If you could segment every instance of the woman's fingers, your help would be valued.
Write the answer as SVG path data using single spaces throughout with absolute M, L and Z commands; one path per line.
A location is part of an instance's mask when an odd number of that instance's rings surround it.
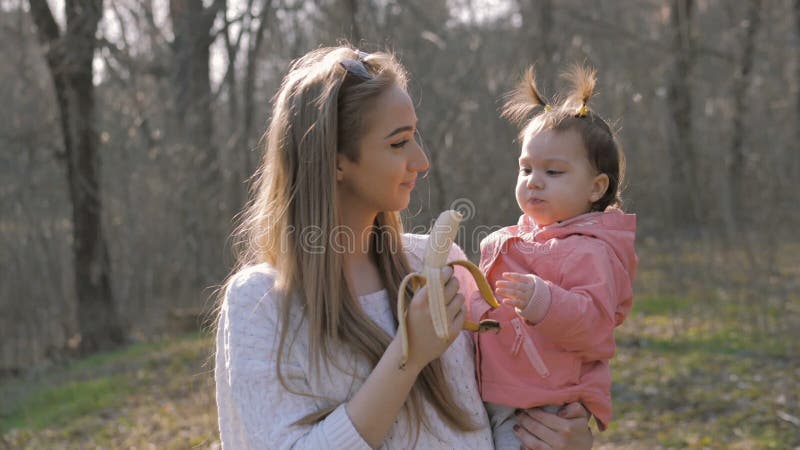
M 441 280 L 446 283 L 448 281 L 452 278 L 453 278 L 454 271 L 453 267 L 449 266 L 450 265 L 445 265 L 441 270 Z
M 542 424 L 551 430 L 560 431 L 566 431 L 569 427 L 567 420 L 560 417 L 555 414 L 546 412 L 539 409 L 534 408 L 532 409 L 526 410 L 520 415 L 525 415 L 529 417 L 533 420 Z
M 588 415 L 580 404 L 570 404 L 562 413 L 578 416 L 567 419 L 535 408 L 522 411 L 516 417 L 519 424 L 519 429 L 515 430 L 524 447 L 540 449 L 541 448 L 557 450 L 566 449 L 591 449 L 593 442 L 593 437 L 588 425 Z
M 530 414 L 529 411 L 521 411 L 516 418 L 520 428 L 515 430 L 518 436 L 525 447 L 540 449 L 559 449 L 563 448 L 563 440 L 558 431 L 547 426 L 540 421 L 538 417 Z
M 465 319 L 464 309 L 465 297 L 457 291 L 460 286 L 459 280 L 453 275 L 448 281 L 445 286 L 444 298 L 446 299 L 447 316 L 451 324 L 450 330 L 451 340 L 459 333 L 463 326 L 463 322 Z
M 528 431 L 523 427 L 518 425 L 514 430 L 514 432 L 518 439 L 519 439 L 523 449 L 530 450 L 552 450 L 552 448 L 546 443 L 539 439 Z
M 590 415 L 587 409 L 579 402 L 574 402 L 563 406 L 559 412 L 558 411 L 558 416 L 567 419 L 576 419 L 580 418 L 584 419 L 588 419 Z
M 450 336 L 452 340 L 459 334 L 463 327 L 463 323 L 465 319 L 465 313 L 464 309 L 465 299 L 462 294 L 456 294 L 447 306 L 447 313 L 451 324 L 450 331 Z
M 452 268 L 450 268 L 450 276 L 447 278 L 442 278 L 447 280 L 444 286 L 444 296 L 445 302 L 449 302 L 456 294 L 460 286 L 458 278 L 452 275 Z
M 448 317 L 453 318 L 463 307 L 465 303 L 465 298 L 461 293 L 456 293 L 450 300 L 446 306 L 447 310 Z

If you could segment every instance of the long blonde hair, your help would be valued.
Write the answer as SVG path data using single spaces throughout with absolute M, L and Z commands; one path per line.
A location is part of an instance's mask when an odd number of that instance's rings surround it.
M 353 161 L 359 160 L 358 143 L 369 124 L 367 114 L 375 99 L 394 84 L 406 89 L 407 76 L 405 70 L 393 56 L 385 53 L 360 54 L 348 46 L 315 49 L 292 63 L 273 101 L 272 117 L 267 131 L 264 159 L 253 188 L 253 197 L 241 217 L 241 223 L 235 234 L 238 239 L 237 269 L 260 263 L 268 263 L 277 272 L 276 289 L 280 294 L 280 336 L 276 353 L 278 377 L 284 388 L 291 391 L 282 372 L 285 346 L 291 346 L 290 311 L 300 311 L 308 326 L 309 362 L 314 377 L 320 373 L 320 365 L 332 362 L 331 347 L 343 346 L 362 356 L 374 367 L 393 338 L 369 318 L 347 285 L 343 268 L 343 254 L 334 249 L 330 240 L 338 225 L 336 166 L 337 151 Z M 412 421 L 429 428 L 429 422 L 423 411 L 423 400 L 430 402 L 444 421 L 453 427 L 466 431 L 477 429 L 468 412 L 458 403 L 446 380 L 441 361 L 436 359 L 419 374 L 404 409 Z M 401 241 L 403 226 L 397 211 L 388 211 L 377 214 L 370 244 L 370 253 L 379 270 L 382 283 L 390 294 L 392 312 L 396 310 L 396 294 L 402 279 L 410 270 Z M 346 60 L 362 61 L 370 77 L 359 77 L 347 71 L 340 63 Z M 311 229 L 323 239 L 315 244 L 318 251 L 303 251 L 303 232 Z M 321 420 L 339 405 L 334 404 L 299 420 L 296 424 L 309 424 Z

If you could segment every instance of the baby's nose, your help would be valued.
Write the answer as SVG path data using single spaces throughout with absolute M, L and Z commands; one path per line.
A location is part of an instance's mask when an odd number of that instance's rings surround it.
M 542 184 L 541 179 L 537 174 L 533 173 L 528 179 L 528 181 L 527 185 L 529 189 L 538 189 L 542 187 Z

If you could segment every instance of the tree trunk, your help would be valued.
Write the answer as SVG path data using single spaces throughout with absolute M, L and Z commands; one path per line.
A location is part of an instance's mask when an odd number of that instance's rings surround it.
M 102 0 L 66 1 L 65 8 L 67 23 L 67 30 L 62 36 L 45 0 L 30 0 L 31 11 L 40 41 L 46 52 L 46 58 L 55 89 L 64 143 L 64 153 L 60 159 L 64 161 L 73 213 L 73 253 L 78 304 L 78 326 L 81 334 L 80 349 L 83 354 L 112 348 L 124 343 L 124 330 L 113 300 L 111 285 L 111 271 L 108 248 L 101 222 L 102 208 L 99 181 L 98 139 L 95 129 L 95 103 L 92 64 L 95 47 L 95 34 L 102 11 Z
M 800 178 L 800 126 L 795 125 L 795 134 L 793 142 L 794 148 L 790 148 L 792 165 L 793 170 L 792 174 L 794 179 Z M 799 52 L 795 52 L 795 71 L 796 75 L 795 80 L 796 86 L 795 99 L 796 105 L 795 124 L 800 123 L 800 56 L 797 56 Z M 794 0 L 794 14 L 796 42 L 800 42 L 800 0 Z
M 223 200 L 220 194 L 224 189 L 221 173 L 220 159 L 213 141 L 214 131 L 210 77 L 210 46 L 214 39 L 211 32 L 215 18 L 225 4 L 225 0 L 215 0 L 211 6 L 204 7 L 203 2 L 194 0 L 170 0 L 169 11 L 174 37 L 172 42 L 171 81 L 175 95 L 174 112 L 181 142 L 185 143 L 182 160 L 188 165 L 181 168 L 187 177 L 178 187 L 183 194 L 181 215 L 186 238 L 184 242 L 194 264 L 184 278 L 190 290 L 187 295 L 195 297 L 196 291 L 213 282 L 223 275 L 224 269 L 223 252 L 226 221 L 220 220 L 224 215 Z
M 673 35 L 672 46 L 672 61 L 669 68 L 667 78 L 668 129 L 667 134 L 667 150 L 670 156 L 671 216 L 676 222 L 690 229 L 695 228 L 700 218 L 698 204 L 695 172 L 696 162 L 693 144 L 691 120 L 692 110 L 690 77 L 694 64 L 694 53 L 691 26 L 693 0 L 673 0 L 671 6 L 671 23 Z
M 528 30 L 528 41 L 533 45 L 529 47 L 534 49 L 535 53 L 525 57 L 537 64 L 536 80 L 543 94 L 549 98 L 554 90 L 556 69 L 555 52 L 551 43 L 553 24 L 553 0 L 521 0 L 519 6 L 523 22 L 523 29 Z
M 745 115 L 747 108 L 747 91 L 750 81 L 753 65 L 755 37 L 760 25 L 760 14 L 761 4 L 760 0 L 751 0 L 748 4 L 748 18 L 742 44 L 742 55 L 739 70 L 735 75 L 732 96 L 734 103 L 732 123 L 732 137 L 730 155 L 726 160 L 728 172 L 727 177 L 730 184 L 730 188 L 726 204 L 726 209 L 730 231 L 735 233 L 738 225 L 748 214 L 742 214 L 743 209 L 747 207 L 747 203 L 744 179 L 746 167 L 746 151 L 744 147 L 745 131 Z
M 234 172 L 236 185 L 236 191 L 240 193 L 237 202 L 233 207 L 239 211 L 246 201 L 248 189 L 244 181 L 253 174 L 259 162 L 258 158 L 262 153 L 259 149 L 253 150 L 249 145 L 254 126 L 256 90 L 255 88 L 256 72 L 258 65 L 258 59 L 264 40 L 264 35 L 273 12 L 272 0 L 266 0 L 263 5 L 260 14 L 258 27 L 255 31 L 255 35 L 251 34 L 248 40 L 247 63 L 245 70 L 243 85 L 243 96 L 242 127 L 235 151 L 242 153 L 241 165 Z
M 348 34 L 351 43 L 357 47 L 361 44 L 362 34 L 358 25 L 358 0 L 345 0 L 344 5 L 346 9 L 346 13 L 349 19 L 350 29 Z
M 176 96 L 175 111 L 178 122 L 183 127 L 184 135 L 208 165 L 216 164 L 216 157 L 210 149 L 213 132 L 213 120 L 211 112 L 211 94 L 209 70 L 210 45 L 212 41 L 210 31 L 218 10 L 217 2 L 209 8 L 204 8 L 202 2 L 189 0 L 170 0 L 170 16 L 173 29 L 174 39 L 172 43 L 173 59 L 171 66 L 173 88 Z

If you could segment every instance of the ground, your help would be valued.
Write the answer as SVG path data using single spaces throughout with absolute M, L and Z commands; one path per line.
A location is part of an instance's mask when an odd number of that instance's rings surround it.
M 800 449 L 800 360 L 796 340 L 743 328 L 719 302 L 709 306 L 720 310 L 719 314 L 697 313 L 704 308 L 702 301 L 649 295 L 638 299 L 627 321 L 617 331 L 618 352 L 612 363 L 615 418 L 606 432 L 595 434 L 598 449 Z M 21 378 L 4 380 L 0 386 L 0 432 L 6 448 L 33 449 L 116 448 L 156 449 L 219 448 L 212 374 L 212 340 L 208 335 L 193 334 L 134 345 L 118 351 L 40 370 Z

